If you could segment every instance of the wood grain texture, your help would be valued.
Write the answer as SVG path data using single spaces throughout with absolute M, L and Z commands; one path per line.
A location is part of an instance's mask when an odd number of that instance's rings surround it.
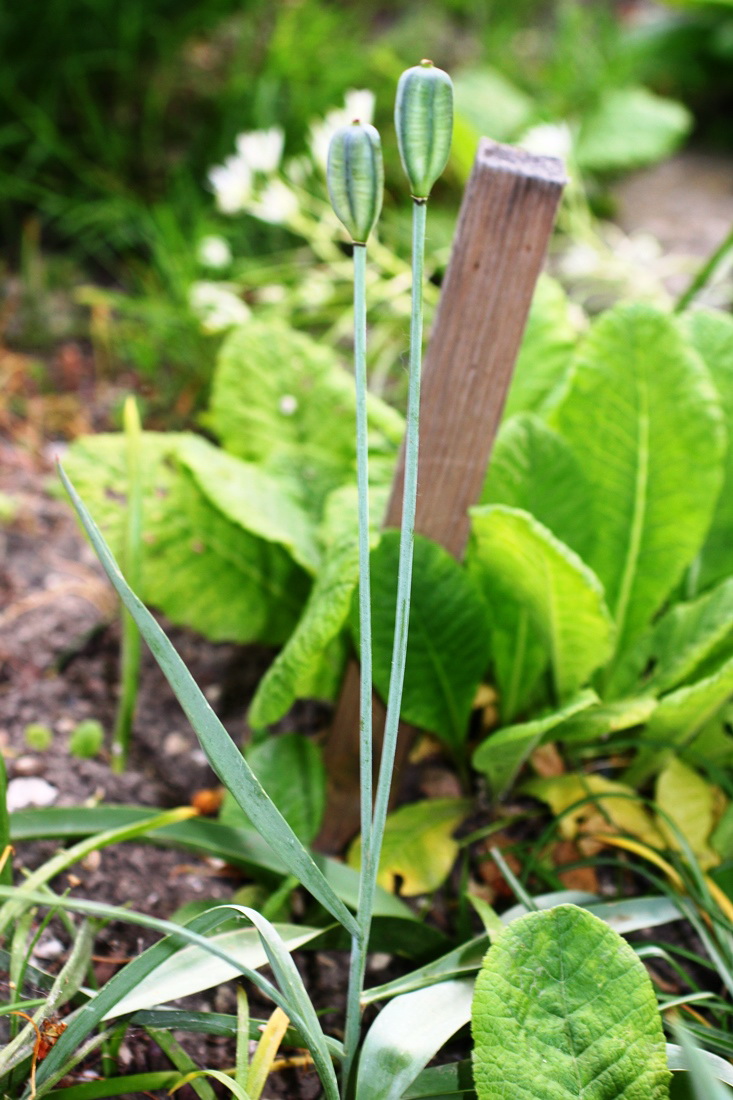
M 438 542 L 460 560 L 469 535 L 468 510 L 479 497 L 527 319 L 535 284 L 543 263 L 565 179 L 563 163 L 482 138 L 463 199 L 451 257 L 423 367 L 416 531 Z M 359 666 L 351 662 L 325 749 L 330 788 L 325 823 L 317 846 L 336 852 L 359 830 L 358 732 Z M 400 457 L 383 526 L 399 527 L 401 515 L 404 451 Z M 413 731 L 401 727 L 393 790 L 399 790 L 400 773 L 409 749 Z M 381 701 L 375 698 L 374 727 L 375 756 L 381 744 L 385 713 Z

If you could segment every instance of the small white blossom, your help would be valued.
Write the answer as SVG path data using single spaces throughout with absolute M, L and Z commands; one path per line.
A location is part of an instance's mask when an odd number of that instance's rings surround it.
M 281 413 L 288 416 L 292 415 L 297 411 L 298 405 L 297 399 L 294 395 L 286 394 L 281 397 L 278 406 Z
M 193 311 L 199 318 L 205 331 L 212 333 L 223 331 L 230 327 L 243 323 L 250 317 L 250 309 L 238 296 L 232 286 L 225 283 L 205 281 L 199 281 L 192 284 L 189 290 L 189 302 Z
M 232 255 L 230 247 L 225 238 L 215 235 L 210 235 L 202 238 L 199 243 L 198 250 L 198 260 L 204 266 L 214 270 L 220 270 L 229 266 L 232 261 Z
M 571 129 L 565 122 L 539 124 L 526 131 L 520 139 L 519 144 L 524 150 L 539 156 L 550 156 L 565 160 L 570 156 L 573 143 Z
M 214 192 L 219 210 L 226 214 L 240 213 L 252 195 L 252 173 L 245 159 L 240 155 L 235 155 L 227 158 L 223 165 L 213 167 L 208 174 L 208 178 Z
M 365 124 L 371 124 L 373 120 L 375 101 L 375 94 L 369 89 L 349 89 L 345 95 L 345 111 L 349 122 L 357 120 Z
M 248 206 L 248 212 L 259 219 L 274 224 L 286 224 L 298 210 L 298 199 L 292 190 L 280 179 L 274 177 Z
M 251 171 L 270 175 L 278 169 L 284 148 L 284 134 L 281 128 L 274 127 L 267 130 L 262 130 L 243 133 L 236 138 L 236 145 L 238 153 L 247 164 Z
M 371 91 L 351 89 L 345 94 L 345 107 L 330 110 L 323 119 L 314 120 L 310 126 L 310 150 L 315 161 L 325 172 L 331 139 L 336 131 L 357 119 L 363 123 L 372 123 L 375 98 Z

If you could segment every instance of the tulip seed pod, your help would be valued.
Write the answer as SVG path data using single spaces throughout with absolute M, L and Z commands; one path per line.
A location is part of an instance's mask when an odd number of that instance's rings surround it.
M 382 202 L 384 176 L 380 138 L 377 130 L 372 126 L 355 120 L 351 125 L 340 128 L 334 135 L 329 146 L 327 172 L 327 184 L 332 207 L 356 244 L 364 245 L 380 214 Z
M 433 185 L 445 168 L 450 151 L 453 121 L 453 84 L 448 74 L 428 60 L 423 60 L 421 64 L 404 71 L 398 83 L 395 110 L 395 122 L 400 154 L 405 172 L 409 181 L 413 198 L 420 203 L 426 201 Z

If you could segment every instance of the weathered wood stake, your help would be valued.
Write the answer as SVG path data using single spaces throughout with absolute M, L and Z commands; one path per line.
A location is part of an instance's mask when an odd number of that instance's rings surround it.
M 416 531 L 438 542 L 460 561 L 469 535 L 468 508 L 478 500 L 519 348 L 537 278 L 541 269 L 565 179 L 562 162 L 482 139 L 463 198 L 453 250 L 424 363 L 421 406 L 421 432 Z M 318 847 L 337 852 L 359 829 L 359 671 L 356 662 L 350 664 L 325 750 L 329 781 L 328 808 Z M 398 465 L 383 526 L 399 527 L 403 478 L 403 454 Z M 396 764 L 395 791 L 399 786 L 399 768 L 409 749 L 411 730 L 401 727 Z M 376 755 L 381 744 L 385 713 L 380 701 L 375 698 L 374 725 Z

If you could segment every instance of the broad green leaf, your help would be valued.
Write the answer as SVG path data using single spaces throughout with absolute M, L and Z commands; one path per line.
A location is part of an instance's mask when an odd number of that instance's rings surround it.
M 694 739 L 690 748 L 681 750 L 679 754 L 684 760 L 694 766 L 700 766 L 702 760 L 708 764 L 723 766 L 730 764 L 733 759 L 733 738 L 730 733 L 731 728 L 727 715 L 728 708 L 724 707 L 710 722 L 706 723 Z
M 311 519 L 276 477 L 252 463 L 245 462 L 213 445 L 201 437 L 189 436 L 179 441 L 174 453 L 191 473 L 199 489 L 222 514 L 245 530 L 267 541 L 282 545 L 299 565 L 311 573 L 316 571 L 320 557 Z
M 573 354 L 577 343 L 577 329 L 571 318 L 569 300 L 559 283 L 543 273 L 538 280 L 519 354 L 512 378 L 504 413 L 505 419 L 521 412 L 529 412 L 544 415 L 557 403 L 564 383 L 569 373 Z
M 587 560 L 605 587 L 607 602 L 618 628 L 617 649 L 622 652 L 639 637 L 698 551 L 706 534 L 721 485 L 724 438 L 720 406 L 705 366 L 685 344 L 671 318 L 646 305 L 620 305 L 598 320 L 577 360 L 571 386 L 556 415 L 558 427 L 571 444 L 586 473 L 591 489 L 598 535 Z
M 403 720 L 437 735 L 451 750 L 458 751 L 464 743 L 476 689 L 488 665 L 490 640 L 487 608 L 476 583 L 442 547 L 426 538 L 415 536 L 414 559 L 405 681 L 401 711 Z M 399 535 L 393 531 L 386 531 L 371 558 L 372 595 L 373 683 L 381 696 L 387 697 L 391 672 L 395 614 Z M 352 604 L 351 624 L 353 639 L 358 646 L 358 610 L 355 599 Z
M 163 961 L 121 999 L 103 1016 L 105 1020 L 159 1005 L 217 986 L 238 976 L 242 971 L 202 948 L 188 944 Z M 255 928 L 240 928 L 210 936 L 211 942 L 250 969 L 258 969 L 267 964 L 267 956 Z M 323 929 L 304 926 L 278 924 L 276 929 L 291 952 L 323 933 Z
M 186 625 L 217 641 L 282 643 L 293 630 L 308 593 L 310 579 L 282 545 L 261 539 L 230 520 L 203 495 L 189 472 L 175 464 L 176 447 L 191 446 L 196 437 L 145 432 L 141 437 L 141 470 L 143 497 L 142 599 L 163 611 L 176 625 Z M 124 550 L 125 510 L 121 505 L 126 491 L 125 442 L 123 435 L 101 435 L 77 441 L 72 447 L 66 460 L 97 522 L 116 555 Z
M 343 537 L 327 549 L 301 618 L 293 633 L 260 682 L 250 708 L 248 718 L 250 725 L 256 729 L 276 722 L 285 715 L 297 698 L 331 698 L 338 687 L 346 654 L 338 638 L 348 620 L 353 594 L 358 582 L 358 544 L 351 536 Z
M 662 812 L 657 819 L 659 829 L 667 841 L 667 847 L 678 851 L 683 850 L 678 833 L 684 838 L 696 857 L 702 869 L 706 870 L 718 864 L 721 860 L 709 843 L 716 819 L 716 796 L 713 787 L 698 774 L 673 756 L 656 779 L 655 802 Z M 671 826 L 667 819 L 671 819 Z
M 356 481 L 355 399 L 353 378 L 344 370 L 336 353 L 328 346 L 279 323 L 252 321 L 231 333 L 222 346 L 212 385 L 210 410 L 206 421 L 228 452 L 260 465 L 294 484 L 308 510 L 320 514 L 322 503 L 329 492 L 347 481 Z M 404 428 L 400 415 L 371 394 L 368 403 L 371 476 L 375 482 L 389 480 Z
M 366 1035 L 360 1056 L 356 1089 L 359 1100 L 399 1100 L 420 1072 L 453 1035 L 470 1020 L 473 982 L 465 980 L 452 980 L 395 997 L 379 1014 Z
M 662 1025 L 651 980 L 630 945 L 595 916 L 575 906 L 566 905 L 530 914 L 512 923 L 489 951 L 476 982 L 472 1019 L 475 1087 L 479 1100 L 516 1100 L 520 1095 L 540 1100 L 613 1100 L 667 1100 L 669 1078 Z
M 733 422 L 733 319 L 727 314 L 719 311 L 695 310 L 682 319 L 684 331 L 706 364 L 718 392 L 729 430 Z M 729 437 L 724 466 L 724 480 L 711 525 L 697 561 L 694 566 L 698 590 L 703 590 L 733 574 L 733 439 Z
M 350 931 L 356 932 L 355 921 L 261 786 L 227 732 L 211 708 L 180 657 L 156 621 L 124 581 L 116 562 L 94 522 L 63 470 L 58 467 L 64 486 L 110 581 L 137 625 L 193 727 L 211 767 L 262 835 L 281 851 L 288 870 Z
M 469 123 L 475 133 L 477 143 L 480 136 L 485 135 L 499 141 L 510 139 L 527 126 L 535 111 L 533 100 L 496 69 L 488 66 L 477 68 L 464 69 L 454 76 L 454 100 L 456 113 Z
M 711 663 L 719 666 L 721 657 L 729 656 L 733 651 L 733 578 L 729 578 L 694 601 L 674 605 L 655 625 L 646 650 L 647 661 L 653 662 L 652 673 L 647 685 L 661 695 L 700 676 Z
M 624 88 L 610 88 L 603 93 L 597 106 L 584 117 L 575 147 L 576 160 L 581 169 L 593 171 L 625 171 L 653 163 L 670 155 L 681 143 L 690 131 L 693 121 L 691 114 L 680 102 L 658 96 L 643 87 L 631 86 Z
M 598 700 L 598 696 L 591 689 L 582 692 L 565 706 L 535 720 L 495 730 L 475 751 L 472 760 L 474 768 L 487 776 L 493 793 L 501 797 L 514 780 L 522 765 L 535 748 L 550 738 L 554 731 L 569 719 L 593 706 Z
M 479 504 L 504 504 L 529 513 L 583 559 L 595 534 L 589 490 L 581 467 L 566 440 L 553 431 L 534 415 L 520 414 L 504 422 L 498 434 Z
M 387 817 L 379 867 L 378 883 L 386 889 L 396 891 L 398 887 L 402 896 L 414 896 L 431 892 L 437 889 L 447 877 L 458 855 L 458 844 L 453 838 L 453 833 L 472 807 L 470 801 L 465 799 L 446 798 L 442 799 L 427 799 L 400 807 Z M 351 867 L 359 868 L 361 864 L 361 841 L 358 837 L 349 848 L 347 862 Z
M 613 626 L 604 601 L 603 590 L 597 578 L 575 553 L 553 536 L 546 528 L 527 513 L 501 505 L 472 508 L 473 538 L 469 553 L 469 570 L 481 584 L 492 612 L 496 609 L 498 599 L 511 593 L 518 611 L 526 612 L 531 638 L 540 641 L 549 659 L 558 700 L 564 701 L 574 694 L 610 655 L 613 644 Z M 497 662 L 496 668 L 501 691 L 506 691 L 514 670 Z M 498 654 L 494 640 L 494 658 Z
M 559 831 L 564 838 L 573 839 L 581 829 L 600 827 L 600 831 L 607 831 L 609 822 L 615 831 L 627 833 L 654 847 L 664 847 L 664 841 L 652 818 L 632 787 L 592 774 L 565 774 L 550 778 L 537 778 L 523 784 L 522 790 L 545 802 L 559 819 Z
M 662 697 L 646 728 L 645 738 L 647 745 L 642 742 L 640 752 L 625 777 L 630 782 L 636 783 L 656 770 L 663 763 L 664 751 L 669 749 L 682 750 L 690 746 L 698 735 L 724 706 L 733 695 L 733 656 L 711 675 L 690 685 L 682 687 Z
M 302 734 L 288 733 L 272 736 L 252 746 L 246 753 L 247 763 L 282 815 L 305 846 L 311 844 L 320 829 L 325 805 L 326 787 L 325 771 L 319 746 Z M 249 824 L 249 820 L 236 803 L 231 794 L 227 794 L 220 813 L 221 823 L 235 827 Z
M 650 695 L 623 699 L 589 708 L 571 718 L 556 730 L 556 739 L 565 743 L 572 742 L 582 743 L 597 742 L 611 734 L 641 726 L 647 721 L 658 705 L 656 698 Z

